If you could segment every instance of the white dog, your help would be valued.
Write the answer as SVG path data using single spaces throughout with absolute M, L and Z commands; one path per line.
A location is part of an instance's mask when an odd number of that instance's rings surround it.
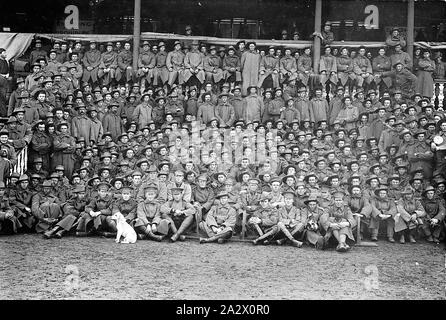
M 121 242 L 122 243 L 135 243 L 137 239 L 137 235 L 135 231 L 126 221 L 124 217 L 121 212 L 116 212 L 116 213 L 112 215 L 111 219 L 116 220 L 117 228 L 117 233 L 115 241 L 117 243 Z M 120 242 L 121 237 L 122 236 L 125 238 L 121 241 Z

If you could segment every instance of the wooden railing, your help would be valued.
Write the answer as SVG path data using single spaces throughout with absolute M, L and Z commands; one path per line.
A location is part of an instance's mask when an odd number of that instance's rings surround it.
M 29 148 L 25 147 L 24 148 L 17 152 L 17 162 L 11 169 L 11 173 L 15 172 L 20 174 L 20 175 L 24 174 L 27 170 L 28 154 L 28 149 Z
M 434 104 L 436 110 L 440 107 L 444 108 L 444 98 L 446 94 L 446 79 L 434 79 L 434 94 L 432 98 L 432 104 Z

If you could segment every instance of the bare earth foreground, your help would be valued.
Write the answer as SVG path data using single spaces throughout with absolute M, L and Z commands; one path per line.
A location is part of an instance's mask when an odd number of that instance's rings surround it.
M 445 252 L 442 247 L 423 243 L 413 245 L 390 244 L 380 240 L 378 248 L 355 247 L 348 254 L 341 254 L 331 250 L 321 252 L 307 247 L 300 249 L 291 247 L 265 246 L 255 247 L 248 243 L 231 242 L 223 245 L 213 244 L 199 245 L 195 239 L 173 244 L 166 242 L 139 241 L 133 245 L 115 244 L 114 239 L 67 237 L 61 240 L 44 240 L 38 235 L 0 236 L 0 299 L 204 299 L 208 300 L 219 299 L 446 299 Z

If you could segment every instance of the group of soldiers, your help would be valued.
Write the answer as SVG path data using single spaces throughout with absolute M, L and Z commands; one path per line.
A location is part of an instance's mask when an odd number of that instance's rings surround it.
M 84 53 L 79 42 L 70 53 L 57 46 L 47 55 L 39 46 L 30 55 L 33 71 L 25 78 L 16 78 L 17 87 L 10 95 L 6 122 L 0 132 L 0 233 L 38 232 L 45 238 L 61 238 L 72 231 L 78 236 L 115 236 L 117 229 L 111 214 L 120 211 L 141 239 L 184 241 L 189 230 L 199 230 L 201 243 L 226 241 L 236 234 L 254 237 L 253 243 L 301 246 L 306 243 L 320 249 L 334 245 L 339 252 L 348 251 L 357 234 L 377 242 L 381 229 L 389 242 L 416 242 L 417 237 L 438 244 L 444 237 L 446 174 L 446 121 L 444 109 L 432 105 L 432 77 L 436 68 L 427 51 L 415 62 L 402 49 L 406 44 L 395 29 L 378 56 L 369 61 L 362 46 L 353 59 L 343 47 L 336 58 L 327 45 L 318 71 L 312 70 L 311 48 L 297 56 L 285 47 L 283 57 L 273 46 L 262 56 L 253 42 L 222 50 L 190 41 L 190 47 L 183 51 L 181 42 L 175 41 L 173 51 L 167 52 L 163 41 L 155 47 L 144 41 L 136 70 L 132 69 L 130 43 L 124 42 L 124 48 L 107 43 L 105 52 L 97 51 L 95 42 L 89 42 L 90 49 Z M 18 173 L 17 153 L 27 149 L 27 172 Z

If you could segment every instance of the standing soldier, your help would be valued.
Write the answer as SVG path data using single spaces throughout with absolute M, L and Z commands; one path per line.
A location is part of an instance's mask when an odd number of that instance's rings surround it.
M 391 59 L 385 54 L 386 52 L 384 47 L 381 47 L 378 52 L 379 55 L 373 58 L 372 63 L 372 69 L 374 73 L 374 79 L 378 89 L 382 92 L 390 88 L 392 83 L 391 78 L 387 77 L 382 77 L 378 76 L 384 72 L 391 71 L 392 66 Z
M 96 86 L 98 79 L 98 73 L 99 67 L 101 63 L 101 52 L 96 49 L 96 41 L 92 40 L 90 43 L 90 50 L 86 52 L 82 60 L 84 66 L 84 70 L 82 80 L 85 84 L 91 80 L 92 84 Z
M 261 56 L 256 50 L 256 42 L 248 42 L 247 46 L 249 50 L 245 50 L 241 56 L 241 66 L 243 83 L 242 84 L 242 94 L 245 95 L 249 94 L 249 88 L 253 86 L 257 86 L 259 81 L 259 72 Z
M 113 44 L 110 42 L 108 42 L 106 48 L 106 52 L 101 54 L 101 62 L 99 66 L 98 73 L 98 77 L 102 79 L 102 85 L 107 86 L 115 79 L 115 75 L 117 66 L 117 53 L 113 49 Z
M 94 143 L 94 139 L 91 134 L 92 122 L 90 118 L 86 114 L 87 110 L 85 104 L 81 103 L 74 109 L 78 111 L 78 115 L 72 118 L 71 132 L 73 137 L 79 138 L 84 137 L 87 147 Z
M 235 226 L 236 220 L 236 212 L 233 206 L 229 205 L 229 195 L 226 191 L 222 191 L 216 197 L 219 202 L 215 205 L 211 207 L 206 217 L 205 221 L 200 222 L 199 226 L 202 231 L 206 233 L 207 238 L 201 238 L 200 236 L 199 243 L 207 243 L 216 241 L 220 244 L 231 238 Z
M 70 180 L 74 169 L 76 144 L 75 138 L 71 136 L 68 132 L 68 125 L 66 122 L 62 122 L 56 127 L 59 133 L 55 135 L 53 149 L 54 147 L 54 155 L 52 158 L 52 168 L 54 168 L 58 165 L 63 165 L 64 167 L 65 176 Z
M 184 63 L 185 55 L 181 49 L 181 44 L 178 40 L 174 42 L 174 50 L 168 53 L 166 60 L 166 64 L 169 73 L 168 78 L 168 84 L 171 88 L 176 81 L 181 85 L 184 83 Z
M 139 54 L 138 61 L 138 65 L 137 76 L 139 80 L 141 88 L 146 88 L 146 81 L 149 86 L 152 82 L 155 64 L 155 54 L 150 51 L 150 45 L 148 41 L 143 41 L 143 50 Z
M 42 49 L 42 42 L 40 39 L 36 39 L 35 42 L 35 49 L 31 51 L 29 59 L 29 64 L 31 65 L 36 62 L 36 60 L 40 57 L 42 57 L 46 59 L 44 60 L 48 60 L 48 55 L 46 51 Z

